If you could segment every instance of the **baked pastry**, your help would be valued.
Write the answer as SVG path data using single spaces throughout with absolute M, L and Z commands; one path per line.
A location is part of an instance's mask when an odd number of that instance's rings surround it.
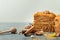
M 49 32 L 53 32 L 54 31 L 54 27 L 55 23 L 54 25 L 54 20 L 56 16 L 54 13 L 48 11 L 45 11 L 41 12 L 37 12 L 34 16 L 34 28 L 36 31 L 39 30 L 43 29 L 44 32 L 47 32 L 45 31 Z

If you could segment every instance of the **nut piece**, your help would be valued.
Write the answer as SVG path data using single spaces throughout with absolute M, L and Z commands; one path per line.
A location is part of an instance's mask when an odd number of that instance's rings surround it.
M 24 28 L 27 29 L 31 28 L 31 25 L 29 25 Z
M 10 32 L 13 34 L 15 34 L 17 30 L 15 27 L 11 27 L 13 28 L 10 28 Z
M 34 33 L 37 35 L 43 35 L 43 31 L 38 31 Z
M 22 34 L 24 34 L 27 30 L 28 29 L 24 29 L 23 31 L 22 29 Z

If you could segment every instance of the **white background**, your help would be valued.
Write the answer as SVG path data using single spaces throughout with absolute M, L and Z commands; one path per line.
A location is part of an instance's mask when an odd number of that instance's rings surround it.
M 60 11 L 60 1 L 58 0 L 0 0 L 0 22 L 32 22 L 33 20 L 33 14 L 38 11 L 47 10 L 55 12 L 57 14 L 58 13 L 59 15 Z

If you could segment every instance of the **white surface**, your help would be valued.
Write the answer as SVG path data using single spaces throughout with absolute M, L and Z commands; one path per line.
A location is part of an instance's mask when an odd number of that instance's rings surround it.
M 49 10 L 57 13 L 60 13 L 60 1 L 58 0 L 0 0 L 0 22 L 32 22 L 33 20 L 33 14 L 37 11 L 45 10 Z

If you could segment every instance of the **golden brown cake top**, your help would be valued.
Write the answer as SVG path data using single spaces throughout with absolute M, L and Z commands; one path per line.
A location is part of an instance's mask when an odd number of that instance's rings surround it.
M 57 16 L 53 13 L 48 11 L 41 11 L 43 12 L 38 12 L 34 14 L 34 17 L 46 16 L 51 18 L 55 18 Z

